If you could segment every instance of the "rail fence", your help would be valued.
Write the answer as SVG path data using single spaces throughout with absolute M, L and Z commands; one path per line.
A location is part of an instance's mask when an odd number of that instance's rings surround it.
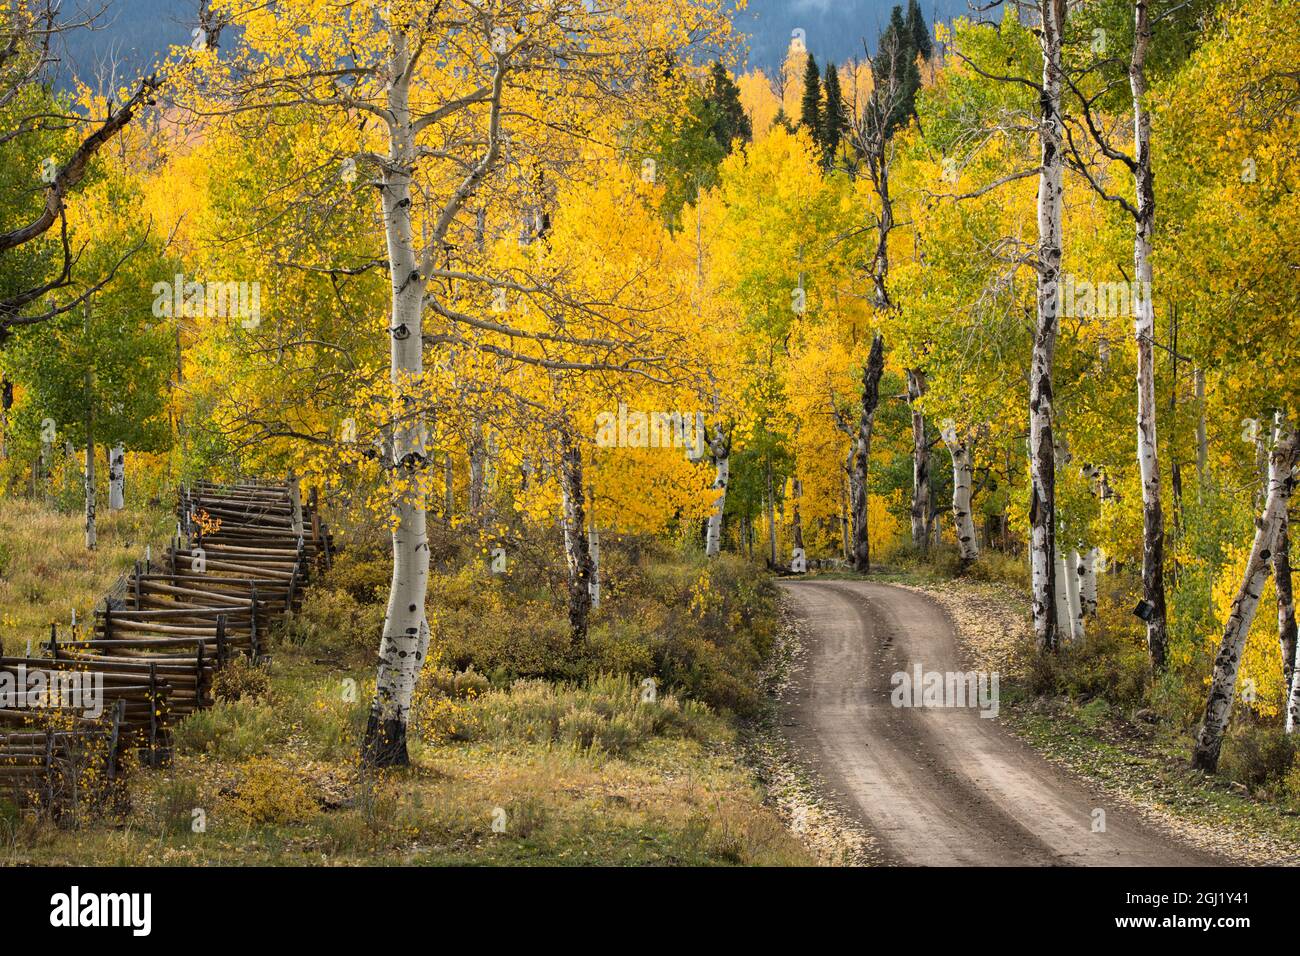
M 205 481 L 181 488 L 177 508 L 177 534 L 159 559 L 150 552 L 116 582 L 94 609 L 92 618 L 62 634 L 53 623 L 41 657 L 9 656 L 0 646 L 0 688 L 43 689 L 38 707 L 14 705 L 7 694 L 0 708 L 0 795 L 20 804 L 41 806 L 55 815 L 102 801 L 130 762 L 128 754 L 155 768 L 170 762 L 172 730 L 183 717 L 212 704 L 215 673 L 239 656 L 255 662 L 267 657 L 267 636 L 274 622 L 293 614 L 300 606 L 304 589 L 313 572 L 332 566 L 335 545 L 327 524 L 320 517 L 315 489 L 304 503 L 295 479 L 280 482 L 246 481 L 225 485 Z M 86 694 L 94 694 L 96 717 L 83 716 Z

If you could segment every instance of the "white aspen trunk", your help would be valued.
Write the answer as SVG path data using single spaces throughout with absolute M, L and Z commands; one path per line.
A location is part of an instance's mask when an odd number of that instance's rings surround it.
M 1297 643 L 1297 625 L 1290 560 L 1289 517 L 1283 513 L 1273 560 L 1273 568 L 1276 596 L 1279 642 L 1283 666 L 1284 686 L 1290 688 Z
M 1146 89 L 1145 62 L 1151 34 L 1148 19 L 1148 0 L 1134 0 L 1135 18 L 1134 50 L 1129 70 L 1134 115 L 1136 147 L 1134 173 L 1137 211 L 1134 246 L 1137 304 L 1135 323 L 1137 350 L 1137 455 L 1141 477 L 1143 508 L 1143 596 L 1150 614 L 1146 622 L 1148 651 L 1153 672 L 1163 672 L 1167 658 L 1166 606 L 1163 573 L 1164 528 L 1157 447 L 1154 353 L 1154 316 L 1151 255 L 1155 205 L 1151 151 L 1151 119 L 1144 103 Z
M 95 480 L 95 461 L 93 437 L 90 433 L 92 419 L 88 414 L 87 423 L 88 435 L 85 453 L 84 478 L 84 515 L 85 545 L 88 550 L 95 550 L 97 543 L 96 519 Z
M 1198 735 L 1192 761 L 1194 767 L 1212 773 L 1217 770 L 1223 738 L 1228 725 L 1235 696 L 1238 673 L 1245 643 L 1269 569 L 1269 564 L 1294 486 L 1294 471 L 1300 447 L 1294 434 L 1288 434 L 1278 444 L 1270 456 L 1269 488 L 1262 515 L 1257 521 L 1254 539 L 1245 572 L 1229 614 L 1216 658 L 1204 716 Z
M 796 573 L 802 573 L 807 570 L 800 504 L 802 494 L 802 487 L 800 482 L 797 478 L 792 481 L 792 532 L 791 555 L 791 570 Z
M 1198 408 L 1198 415 L 1196 432 L 1197 442 L 1197 460 L 1198 482 L 1201 487 L 1205 485 L 1208 457 L 1208 448 L 1205 391 L 1205 378 L 1203 370 L 1196 368 L 1194 375 L 1195 398 Z
M 1085 550 L 1079 564 L 1080 611 L 1085 618 L 1096 616 L 1098 606 L 1097 571 L 1099 548 L 1094 547 Z
M 568 608 L 571 641 L 577 645 L 587 638 L 589 614 L 592 604 L 591 584 L 593 577 L 593 563 L 584 528 L 585 524 L 584 472 L 581 448 L 566 427 L 561 436 L 561 468 L 560 481 L 565 554 L 568 573 Z
M 486 473 L 486 451 L 481 424 L 476 421 L 473 426 L 469 448 L 469 510 L 472 515 L 479 516 L 483 508 Z
M 8 458 L 8 445 L 7 441 L 9 422 L 9 410 L 12 400 L 12 385 L 4 377 L 0 375 L 0 463 Z
M 909 368 L 906 373 L 907 377 L 908 399 L 911 410 L 913 445 L 913 493 L 911 507 L 911 533 L 914 546 L 923 551 L 928 550 L 930 534 L 930 516 L 932 510 L 929 465 L 929 451 L 924 418 L 916 404 L 926 391 L 924 373 Z
M 1078 550 L 1072 550 L 1067 561 L 1064 562 L 1066 573 L 1066 591 L 1072 642 L 1082 643 L 1086 637 L 1085 618 L 1082 602 L 1081 559 Z
M 592 608 L 598 608 L 601 603 L 600 547 L 599 530 L 593 526 L 588 533 L 588 548 L 591 564 L 591 574 L 590 589 Z
M 119 511 L 124 509 L 124 475 L 125 453 L 123 443 L 118 443 L 110 449 L 109 468 L 109 511 Z
M 427 457 L 425 424 L 418 397 L 412 393 L 414 380 L 423 374 L 422 318 L 426 278 L 420 274 L 411 218 L 412 190 L 411 171 L 417 159 L 409 100 L 409 51 L 404 33 L 395 25 L 389 30 L 392 53 L 388 68 L 392 78 L 388 91 L 390 153 L 384 166 L 380 192 L 391 283 L 390 377 L 402 415 L 393 429 L 391 447 L 391 482 L 399 488 L 392 496 L 392 533 L 393 571 L 378 659 L 376 689 L 362 750 L 363 761 L 374 766 L 406 765 L 409 761 L 406 744 L 407 725 L 416 682 L 428 648 L 429 630 L 425 609 L 429 572 L 429 555 L 424 494 L 418 483 Z
M 719 557 L 721 550 L 722 526 L 725 509 L 727 488 L 729 481 L 729 440 L 720 422 L 714 425 L 713 439 L 710 444 L 710 451 L 715 469 L 715 478 L 712 486 L 717 493 L 712 511 L 707 519 L 706 538 L 706 557 L 711 558 Z
M 852 452 L 845 464 L 845 476 L 840 485 L 840 517 L 842 552 L 843 558 L 846 563 L 851 562 L 852 550 L 851 540 L 852 530 L 851 525 L 852 503 L 851 481 L 850 476 L 852 468 Z
M 1053 365 L 1059 325 L 1059 285 L 1062 250 L 1063 176 L 1063 122 L 1061 112 L 1062 68 L 1062 43 L 1067 8 L 1064 0 L 1040 0 L 1041 26 L 1040 42 L 1043 60 L 1040 129 L 1041 156 L 1037 206 L 1038 233 L 1037 306 L 1030 375 L 1030 528 L 1032 615 L 1035 637 L 1040 651 L 1053 652 L 1059 644 L 1058 623 L 1055 611 L 1056 544 L 1055 471 L 1053 428 Z
M 766 465 L 766 514 L 768 530 L 768 565 L 772 568 L 776 567 L 777 557 L 776 527 L 774 491 L 772 467 L 769 459 Z
M 454 464 L 450 451 L 444 455 L 444 517 L 449 525 L 454 516 L 455 500 L 454 477 Z
M 1290 560 L 1289 514 L 1285 509 L 1282 514 L 1276 546 L 1273 553 L 1272 566 L 1275 584 L 1279 641 L 1285 687 L 1289 689 L 1292 682 L 1292 671 L 1296 655 L 1297 625 L 1294 601 Z M 1285 420 L 1281 412 L 1276 412 L 1273 425 L 1273 439 L 1275 447 L 1281 440 L 1285 431 Z
M 869 506 L 869 465 L 870 447 L 879 400 L 879 384 L 884 368 L 884 338 L 878 334 L 874 338 L 864 369 L 860 416 L 852 459 L 853 464 L 850 473 L 850 487 L 853 521 L 853 547 L 852 562 L 854 569 L 861 573 L 867 573 L 870 569 Z
M 1285 732 L 1292 735 L 1300 723 L 1300 665 L 1300 650 L 1298 650 L 1297 655 L 1292 661 L 1292 672 L 1285 718 Z
M 961 560 L 966 563 L 976 560 L 979 553 L 979 544 L 972 514 L 973 471 L 970 452 L 967 442 L 958 438 L 954 428 L 946 425 L 940 433 L 951 455 L 953 478 L 952 509 L 955 531 Z
M 304 534 L 304 526 L 300 478 L 290 469 L 286 482 L 291 509 L 291 527 L 294 534 L 300 537 Z
M 1068 575 L 1065 556 L 1061 555 L 1057 560 L 1054 591 L 1054 603 L 1056 617 L 1062 628 L 1062 637 L 1069 636 L 1068 623 L 1070 619 L 1070 604 L 1067 591 L 1067 583 Z

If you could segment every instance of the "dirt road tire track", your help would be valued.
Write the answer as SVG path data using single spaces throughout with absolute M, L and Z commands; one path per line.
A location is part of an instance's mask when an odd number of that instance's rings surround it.
M 877 838 L 887 862 L 900 865 L 1052 865 L 1169 866 L 1224 865 L 1225 861 L 1186 845 L 1100 794 L 1085 781 L 1055 767 L 974 708 L 898 708 L 890 704 L 891 674 L 921 665 L 925 671 L 963 671 L 954 628 L 940 607 L 920 593 L 870 581 L 798 581 L 780 585 L 806 640 L 804 664 L 786 698 L 786 734 L 795 756 L 821 778 L 831 795 Z M 1105 810 L 1105 832 L 1094 832 L 1095 809 Z

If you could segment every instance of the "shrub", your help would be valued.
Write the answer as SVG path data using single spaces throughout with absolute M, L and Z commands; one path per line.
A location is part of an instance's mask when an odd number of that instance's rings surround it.
M 352 659 L 373 656 L 383 625 L 385 606 L 382 600 L 375 603 L 360 603 L 349 591 L 334 589 L 323 584 L 308 590 L 301 609 L 285 629 L 284 636 L 287 641 L 301 645 L 314 653 Z
M 288 765 L 269 758 L 256 757 L 243 764 L 230 803 L 236 811 L 254 824 L 288 824 L 302 822 L 317 812 L 318 805 L 311 795 L 299 771 Z
M 271 686 L 268 669 L 244 657 L 239 657 L 229 661 L 226 665 L 215 672 L 213 679 L 213 695 L 218 700 L 231 701 L 248 700 L 252 701 L 269 699 Z
M 1239 723 L 1233 727 L 1224 743 L 1220 772 L 1224 777 L 1242 784 L 1253 790 L 1280 784 L 1287 779 L 1295 763 L 1296 745 L 1292 738 L 1279 729 L 1254 726 L 1247 723 Z
M 654 701 L 645 701 L 640 683 L 625 675 L 602 675 L 581 686 L 522 679 L 507 691 L 492 691 L 475 706 L 482 736 L 491 739 L 518 739 L 559 744 L 580 751 L 622 756 L 656 736 L 677 736 L 703 739 L 710 729 L 716 729 L 716 719 L 704 705 L 692 701 L 682 702 L 670 694 L 657 695 Z
M 274 737 L 277 723 L 274 710 L 267 704 L 248 701 L 229 702 L 219 701 L 211 707 L 188 715 L 176 728 L 174 735 L 176 749 L 180 753 L 201 754 L 230 759 L 240 759 L 265 752 Z
M 198 783 L 192 778 L 176 777 L 165 780 L 157 791 L 153 808 L 154 819 L 164 834 L 174 835 L 191 832 L 194 810 L 202 804 Z

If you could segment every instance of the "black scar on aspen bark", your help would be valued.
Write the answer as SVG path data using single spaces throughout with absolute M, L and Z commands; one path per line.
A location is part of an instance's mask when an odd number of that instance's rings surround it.
M 377 711 L 372 710 L 369 718 L 363 743 L 361 758 L 364 765 L 375 767 L 409 766 L 409 761 L 406 739 L 407 728 L 405 722 L 395 718 L 380 721 Z

